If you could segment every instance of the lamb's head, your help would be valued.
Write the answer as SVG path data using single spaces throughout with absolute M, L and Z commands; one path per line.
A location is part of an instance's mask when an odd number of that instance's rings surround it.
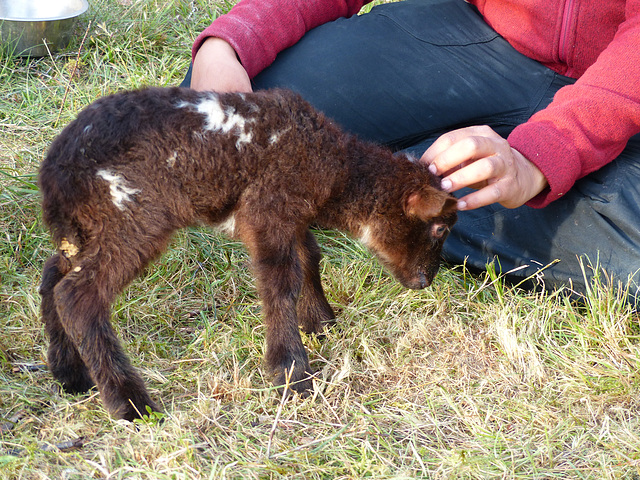
M 403 194 L 400 206 L 396 205 L 393 213 L 387 211 L 373 217 L 371 221 L 361 229 L 361 239 L 404 287 L 412 289 L 421 289 L 430 285 L 438 272 L 443 244 L 451 228 L 457 219 L 457 202 L 455 197 L 429 184 L 424 184 L 416 188 L 410 189 Z

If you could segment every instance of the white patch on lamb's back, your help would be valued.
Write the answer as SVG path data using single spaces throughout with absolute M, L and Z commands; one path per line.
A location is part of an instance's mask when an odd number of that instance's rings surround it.
M 216 229 L 230 236 L 234 237 L 235 227 L 235 216 L 236 215 L 232 214 L 224 220 L 216 225 Z
M 205 129 L 210 130 L 218 130 L 226 133 L 234 126 L 225 121 L 225 113 L 217 97 L 213 96 L 199 102 L 201 103 L 195 105 L 196 110 L 205 116 L 206 120 L 206 124 Z
M 236 146 L 239 150 L 243 145 L 250 143 L 253 139 L 253 133 L 248 128 L 248 124 L 256 122 L 257 118 L 248 118 L 234 111 L 233 107 L 224 107 L 220 102 L 217 94 L 211 92 L 195 105 L 188 102 L 181 102 L 177 104 L 177 108 L 192 108 L 205 117 L 205 130 L 223 133 L 229 133 L 233 131 L 237 135 Z M 250 109 L 254 110 L 252 104 Z
M 141 192 L 141 190 L 127 186 L 123 177 L 107 170 L 99 170 L 96 175 L 109 183 L 110 193 L 114 204 L 118 209 L 122 210 L 126 209 L 124 203 L 132 201 L 131 196 Z
M 218 131 L 222 133 L 228 133 L 235 129 L 238 137 L 236 144 L 238 148 L 243 145 L 251 142 L 253 135 L 251 131 L 247 132 L 247 124 L 255 121 L 255 119 L 247 118 L 237 113 L 230 107 L 225 109 L 220 103 L 217 96 L 210 96 L 194 106 L 197 111 L 205 116 L 206 120 L 205 130 Z
M 251 142 L 252 138 L 252 134 L 250 131 L 248 134 L 243 132 L 238 135 L 238 138 L 236 142 L 236 148 L 240 148 L 243 144 L 247 144 Z
M 274 133 L 270 136 L 269 141 L 270 144 L 274 144 L 278 142 L 282 136 L 284 134 L 291 129 L 289 128 L 291 127 L 286 128 L 286 129 L 278 131 Z

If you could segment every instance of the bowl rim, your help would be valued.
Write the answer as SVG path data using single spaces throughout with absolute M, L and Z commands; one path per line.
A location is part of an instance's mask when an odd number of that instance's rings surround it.
M 89 9 L 89 5 L 87 0 L 80 0 L 81 4 L 81 8 L 75 11 L 70 14 L 65 16 L 45 17 L 38 17 L 36 18 L 32 17 L 28 18 L 24 17 L 0 17 L 0 25 L 3 21 L 26 22 L 36 22 L 55 21 L 64 20 L 76 17 L 84 13 Z

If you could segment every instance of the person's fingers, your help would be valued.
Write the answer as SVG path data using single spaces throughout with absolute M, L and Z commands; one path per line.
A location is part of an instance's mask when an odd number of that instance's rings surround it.
M 506 197 L 510 197 L 512 192 L 508 183 L 499 181 L 499 182 L 490 183 L 484 187 L 469 194 L 459 199 L 458 204 L 458 210 L 469 210 L 489 205 L 495 203 L 502 203 Z
M 510 162 L 499 154 L 494 154 L 490 156 L 483 157 L 449 173 L 442 181 L 442 188 L 447 191 L 452 192 L 465 187 L 479 188 L 487 185 L 488 181 L 492 179 L 501 177 L 509 173 Z
M 425 151 L 421 158 L 421 161 L 431 165 L 434 173 L 442 174 L 460 164 L 460 159 L 466 155 L 467 159 L 477 156 L 482 148 L 486 149 L 488 145 L 486 141 L 482 140 L 500 138 L 490 127 L 484 126 L 473 126 L 451 131 L 442 135 Z M 472 153 L 477 149 L 477 153 Z

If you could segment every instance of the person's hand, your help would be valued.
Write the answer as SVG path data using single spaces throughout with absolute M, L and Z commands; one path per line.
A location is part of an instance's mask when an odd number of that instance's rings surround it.
M 508 208 L 519 207 L 537 195 L 549 184 L 540 170 L 520 153 L 511 147 L 507 141 L 487 126 L 473 126 L 452 131 L 441 136 L 423 154 L 421 161 L 426 162 L 432 172 L 443 176 L 441 184 L 444 191 L 453 192 L 465 187 L 470 187 L 478 190 L 459 199 L 458 210 L 469 210 L 495 203 L 499 203 Z
M 209 37 L 201 46 L 194 58 L 191 81 L 191 88 L 201 91 L 211 90 L 221 92 L 251 92 L 252 88 L 248 74 L 238 59 L 235 51 L 231 45 L 221 38 Z

